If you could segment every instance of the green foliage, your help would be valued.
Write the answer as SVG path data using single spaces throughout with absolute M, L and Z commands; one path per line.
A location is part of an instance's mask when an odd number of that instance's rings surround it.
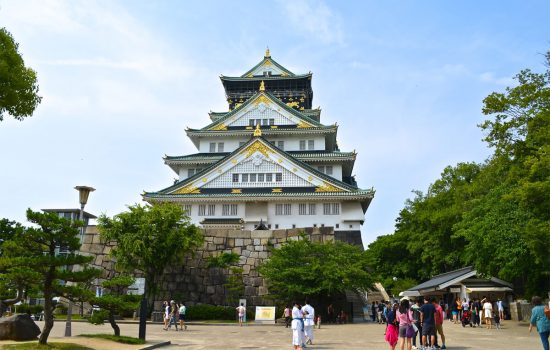
M 41 101 L 41 97 L 37 95 L 39 88 L 37 82 L 36 72 L 30 68 L 25 67 L 23 59 L 21 55 L 18 51 L 18 45 L 14 40 L 11 34 L 4 28 L 0 28 L 0 121 L 3 120 L 4 113 L 8 113 L 17 120 L 21 120 L 32 115 L 37 106 Z
M 515 282 L 517 292 L 530 296 L 534 294 L 545 294 L 550 287 L 550 256 L 547 251 L 550 236 L 550 51 L 546 54 L 547 70 L 542 73 L 535 73 L 530 70 L 523 70 L 516 76 L 517 86 L 506 89 L 505 93 L 493 93 L 484 100 L 483 113 L 492 117 L 479 126 L 486 134 L 485 140 L 496 152 L 483 164 L 463 163 L 445 169 L 440 178 L 430 186 L 427 195 L 416 191 L 416 198 L 409 200 L 398 217 L 394 234 L 380 237 L 370 245 L 366 253 L 369 263 L 381 280 L 391 281 L 391 277 L 408 278 L 420 281 L 428 279 L 433 275 L 469 265 L 473 265 L 479 273 L 498 277 Z
M 155 298 L 158 290 L 159 279 L 164 269 L 170 264 L 182 262 L 186 254 L 202 244 L 203 237 L 199 229 L 190 223 L 182 207 L 176 204 L 168 203 L 156 203 L 152 205 L 139 205 L 129 206 L 127 211 L 110 218 L 103 215 L 98 219 L 98 227 L 102 239 L 109 241 L 116 241 L 117 245 L 111 253 L 116 259 L 118 268 L 130 272 L 141 271 L 146 279 L 146 292 L 149 302 Z M 151 302 L 148 309 L 152 310 Z
M 286 242 L 280 249 L 273 249 L 271 257 L 259 267 L 259 272 L 268 280 L 270 293 L 279 299 L 290 300 L 297 298 L 302 299 L 307 296 L 311 297 L 318 296 L 333 296 L 348 290 L 356 290 L 370 288 L 373 282 L 370 275 L 367 271 L 367 262 L 363 253 L 360 248 L 342 242 L 328 243 L 313 242 L 302 236 L 299 240 Z
M 93 338 L 97 338 L 109 340 L 114 341 L 119 343 L 137 345 L 145 344 L 146 340 L 127 336 L 116 336 L 109 334 L 81 334 L 78 336 L 82 337 Z
M 33 286 L 41 292 L 45 300 L 44 311 L 45 324 L 40 337 L 40 344 L 46 344 L 50 332 L 53 325 L 53 306 L 52 299 L 57 296 L 61 296 L 77 301 L 87 301 L 92 294 L 84 285 L 100 274 L 98 270 L 87 267 L 93 257 L 78 255 L 72 253 L 65 255 L 56 255 L 57 247 L 66 247 L 70 252 L 78 251 L 80 247 L 79 228 L 83 222 L 73 222 L 60 217 L 55 213 L 49 213 L 33 212 L 30 208 L 27 212 L 27 219 L 35 226 L 17 230 L 11 239 L 3 242 L 2 247 L 3 251 L 0 257 L 0 279 L 10 280 L 12 284 L 22 283 Z M 73 265 L 80 265 L 81 269 L 73 271 L 67 267 Z
M 245 285 L 243 279 L 243 268 L 237 267 L 231 267 L 229 270 L 230 272 L 226 282 L 224 286 L 225 286 L 227 292 L 226 296 L 227 300 L 230 305 L 237 305 L 240 297 L 244 295 Z
M 216 256 L 211 256 L 207 258 L 207 268 L 226 268 L 238 262 L 240 258 L 240 255 L 232 252 L 233 253 L 230 253 L 224 252 Z
M 196 305 L 187 307 L 186 315 L 189 320 L 236 320 L 236 311 L 235 307 L 229 306 L 218 306 L 206 304 L 198 304 Z M 247 319 L 249 320 L 253 319 L 254 314 L 252 310 L 247 310 Z
M 40 314 L 44 309 L 45 308 L 41 305 L 39 305 L 21 304 L 16 306 L 17 313 Z
M 105 281 L 102 283 L 103 289 L 103 295 L 99 297 L 94 297 L 89 300 L 91 304 L 99 307 L 101 310 L 97 311 L 89 318 L 89 322 L 93 324 L 103 324 L 105 319 L 108 319 L 116 336 L 120 336 L 120 329 L 116 323 L 115 319 L 115 315 L 120 315 L 126 312 L 138 309 L 141 296 L 137 295 L 128 295 L 127 293 L 128 287 L 132 285 L 135 281 L 133 277 L 124 275 L 120 275 Z

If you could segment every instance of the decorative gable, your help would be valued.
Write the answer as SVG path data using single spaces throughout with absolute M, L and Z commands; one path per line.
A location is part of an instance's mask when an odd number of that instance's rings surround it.
M 288 76 L 288 73 L 273 63 L 271 59 L 267 58 L 258 66 L 246 75 L 248 76 L 246 77 L 261 76 L 268 76 L 277 75 Z
M 314 187 L 316 192 L 350 192 L 344 187 L 340 187 L 323 178 L 316 171 L 303 166 L 298 162 L 287 157 L 283 152 L 272 145 L 261 137 L 255 137 L 252 141 L 228 156 L 203 173 L 197 175 L 184 182 L 181 186 L 171 189 L 170 194 L 177 194 L 200 193 L 201 188 L 226 188 L 271 187 L 274 191 L 286 187 Z
M 296 125 L 299 127 L 313 127 L 313 123 L 308 122 L 298 116 L 289 108 L 275 101 L 273 97 L 265 93 L 260 93 L 245 104 L 237 108 L 232 115 L 223 121 L 210 127 L 210 130 L 223 130 L 230 126 L 237 127 L 241 127 L 252 126 L 257 124 L 268 125 L 276 126 L 281 125 Z

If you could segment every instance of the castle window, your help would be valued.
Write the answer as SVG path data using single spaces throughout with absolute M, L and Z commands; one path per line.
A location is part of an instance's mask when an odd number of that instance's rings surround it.
M 291 211 L 292 205 L 290 204 L 276 204 L 275 216 L 276 215 L 291 215 Z
M 218 143 L 218 152 L 224 152 L 224 144 L 225 143 L 222 142 Z
M 299 215 L 307 215 L 307 204 L 301 203 L 299 205 Z
M 242 174 L 242 180 L 243 184 L 244 182 L 248 182 L 248 174 Z
M 323 214 L 326 215 L 339 215 L 340 211 L 340 204 L 338 203 L 324 203 L 323 206 Z
M 282 150 L 284 150 L 284 141 L 278 141 L 277 143 L 277 147 L 281 149 Z
M 238 206 L 237 204 L 223 204 L 222 207 L 222 216 L 237 216 Z
M 239 174 L 232 174 L 232 182 L 239 182 Z
M 328 175 L 332 175 L 333 173 L 333 166 L 326 166 L 326 172 L 324 172 Z
M 264 176 L 265 174 L 263 173 L 259 173 L 258 176 L 258 182 L 264 182 Z
M 325 173 L 325 166 L 318 166 L 318 170 L 323 173 Z
M 315 146 L 314 148 L 314 140 L 308 140 L 308 150 L 314 150 Z
M 316 204 L 314 203 L 310 203 L 309 206 L 309 215 L 316 215 Z
M 341 225 L 337 224 L 336 223 L 335 228 L 339 228 L 339 226 Z
M 201 216 L 205 216 L 206 214 L 206 205 L 202 204 L 200 205 L 199 206 L 198 215 Z
M 188 177 L 190 177 L 194 175 L 195 173 L 195 169 L 188 169 Z
M 250 126 L 254 127 L 255 125 L 255 120 L 254 119 L 250 119 L 249 122 L 249 126 Z
M 214 216 L 215 214 L 215 208 L 216 208 L 215 204 L 209 204 L 208 207 L 208 214 L 206 215 L 210 216 Z
M 269 125 L 274 125 L 274 119 L 272 118 L 270 119 L 269 120 Z
M 256 182 L 257 174 L 253 173 L 251 174 L 250 175 L 250 182 Z
M 306 150 L 306 141 L 304 140 L 300 140 L 299 143 L 299 150 Z
M 186 216 L 191 216 L 192 212 L 192 206 L 191 204 L 187 204 L 183 206 L 184 211 Z
M 282 173 L 278 173 L 274 174 L 276 175 L 276 182 L 281 182 L 282 180 Z
M 266 173 L 265 176 L 266 182 L 272 182 L 273 180 L 273 174 L 271 173 Z
M 216 149 L 216 144 L 217 143 L 213 142 L 209 144 L 209 147 L 210 153 L 215 153 Z

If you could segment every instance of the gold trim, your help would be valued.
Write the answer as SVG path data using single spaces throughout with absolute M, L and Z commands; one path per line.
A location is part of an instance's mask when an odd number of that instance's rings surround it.
M 312 127 L 312 125 L 303 121 L 301 121 L 297 124 L 297 128 L 308 128 Z
M 232 162 L 230 163 L 237 164 L 237 160 L 236 159 L 232 159 L 231 161 Z
M 261 94 L 253 103 L 254 106 L 256 106 L 263 102 L 264 104 L 265 102 L 268 106 L 270 103 L 272 101 L 263 94 Z
M 343 192 L 345 191 L 341 189 L 330 184 L 326 182 L 323 183 L 323 184 L 317 187 L 316 186 L 315 192 Z
M 282 193 L 282 188 L 273 188 L 272 191 L 272 193 Z
M 310 175 L 308 178 L 308 182 L 309 180 L 311 182 L 313 179 L 314 178 Z
M 246 129 L 247 130 L 251 130 L 254 129 L 250 126 L 246 126 L 245 130 Z
M 202 180 L 203 183 L 206 183 L 208 180 L 205 176 Z
M 227 126 L 223 123 L 220 124 L 211 128 L 210 130 L 215 131 L 227 130 Z
M 231 192 L 233 194 L 240 194 L 242 193 L 242 189 L 232 189 Z
M 262 153 L 265 156 L 269 158 L 269 153 L 274 153 L 273 151 L 264 144 L 258 140 L 257 140 L 241 152 L 241 154 L 245 154 L 245 158 L 246 158 L 250 157 L 253 153 L 258 152 Z
M 277 125 L 271 125 L 270 128 L 275 129 L 279 128 L 278 127 Z
M 259 122 L 256 126 L 256 130 L 255 128 L 253 135 L 254 137 L 258 137 L 262 136 L 262 133 Z
M 259 91 L 265 91 L 265 84 L 263 80 L 262 80 L 260 84 Z
M 292 170 L 293 172 L 297 172 L 298 169 L 297 168 L 293 168 Z
M 267 58 L 271 57 L 270 54 L 269 46 L 268 48 L 267 46 L 264 57 Z
M 195 194 L 200 193 L 200 191 L 197 187 L 192 184 L 190 184 L 186 186 L 181 188 L 174 192 L 172 193 L 175 194 Z
M 286 103 L 287 106 L 292 108 L 294 107 L 298 107 L 299 105 L 299 103 L 295 101 L 296 102 L 290 102 Z

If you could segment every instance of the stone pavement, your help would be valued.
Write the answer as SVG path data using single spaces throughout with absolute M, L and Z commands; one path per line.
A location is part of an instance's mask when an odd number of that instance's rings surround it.
M 147 341 L 153 343 L 170 340 L 172 345 L 160 348 L 165 350 L 180 349 L 196 350 L 203 349 L 291 349 L 291 331 L 283 326 L 267 325 L 251 325 L 240 327 L 234 324 L 190 324 L 187 331 L 162 331 L 162 324 L 147 324 Z M 505 350 L 519 349 L 523 350 L 542 349 L 539 336 L 536 332 L 529 334 L 527 324 L 507 321 L 502 329 L 469 328 L 447 322 L 443 326 L 447 337 L 447 348 L 456 350 L 493 349 Z M 307 349 L 317 350 L 338 349 L 355 349 L 386 350 L 390 347 L 384 341 L 384 327 L 377 324 L 365 323 L 342 325 L 323 325 L 321 330 L 315 330 L 315 343 Z M 116 350 L 136 350 L 145 347 L 125 345 L 101 340 L 76 337 L 63 339 L 64 322 L 56 322 L 50 337 L 50 341 L 68 341 L 77 342 L 95 349 Z M 113 333 L 109 325 L 96 326 L 81 322 L 73 322 L 72 333 L 76 335 L 86 333 Z M 134 323 L 120 324 L 122 335 L 137 336 L 139 326 Z M 42 327 L 42 322 L 37 323 Z

